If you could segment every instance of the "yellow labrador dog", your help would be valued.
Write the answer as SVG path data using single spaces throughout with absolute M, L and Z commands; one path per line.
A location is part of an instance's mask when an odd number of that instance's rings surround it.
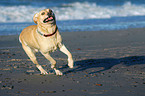
M 55 16 L 52 10 L 50 9 L 45 9 L 34 15 L 33 19 L 34 21 L 37 25 L 32 25 L 25 28 L 24 28 L 19 37 L 19 39 L 21 43 L 24 50 L 34 64 L 36 64 L 36 67 L 40 70 L 41 74 L 49 74 L 41 67 L 43 66 L 39 65 L 36 59 L 35 52 L 36 52 L 40 51 L 46 58 L 47 59 L 51 62 L 51 68 L 55 70 L 56 75 L 63 75 L 63 73 L 57 69 L 56 68 L 56 61 L 51 57 L 49 53 L 54 51 L 58 48 L 64 53 L 68 56 L 68 66 L 71 68 L 73 68 L 73 61 L 71 53 L 68 51 L 64 44 L 62 44 L 62 39 L 60 35 L 56 24 L 55 17 Z

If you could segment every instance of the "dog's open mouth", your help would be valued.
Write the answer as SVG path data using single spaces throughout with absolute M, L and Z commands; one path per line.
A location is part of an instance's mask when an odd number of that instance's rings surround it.
M 49 21 L 54 21 L 54 18 L 52 17 L 47 17 L 46 20 L 45 18 L 43 22 L 46 23 L 51 22 Z

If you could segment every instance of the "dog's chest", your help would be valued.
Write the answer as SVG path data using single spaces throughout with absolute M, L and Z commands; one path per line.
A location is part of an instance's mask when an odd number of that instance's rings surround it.
M 46 37 L 42 39 L 41 42 L 39 40 L 40 50 L 41 51 L 45 53 L 49 52 L 54 51 L 57 49 L 57 44 L 58 46 L 57 42 L 57 38 L 53 37 L 49 38 L 50 37 L 46 38 Z

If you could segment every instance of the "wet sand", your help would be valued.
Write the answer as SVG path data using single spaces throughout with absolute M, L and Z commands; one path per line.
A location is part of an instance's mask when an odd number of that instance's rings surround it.
M 145 29 L 143 28 L 141 29 L 134 29 L 111 31 L 84 32 L 65 32 L 61 33 L 63 40 L 64 44 L 65 44 L 72 54 L 75 62 L 75 66 L 74 69 L 69 69 L 67 65 L 67 57 L 62 53 L 58 50 L 50 55 L 57 61 L 57 67 L 65 74 L 62 76 L 56 76 L 50 67 L 50 63 L 39 53 L 36 54 L 38 61 L 44 68 L 52 74 L 46 75 L 40 75 L 40 72 L 36 68 L 34 64 L 30 61 L 28 57 L 23 50 L 18 40 L 18 35 L 12 36 L 0 36 L 0 96 L 145 96 Z

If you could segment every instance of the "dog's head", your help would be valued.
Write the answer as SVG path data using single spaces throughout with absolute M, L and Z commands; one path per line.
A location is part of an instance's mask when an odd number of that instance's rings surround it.
M 33 18 L 33 20 L 36 24 L 40 23 L 38 24 L 53 24 L 57 21 L 55 21 L 55 16 L 52 10 L 50 9 L 45 9 L 41 11 L 40 12 L 35 14 Z

